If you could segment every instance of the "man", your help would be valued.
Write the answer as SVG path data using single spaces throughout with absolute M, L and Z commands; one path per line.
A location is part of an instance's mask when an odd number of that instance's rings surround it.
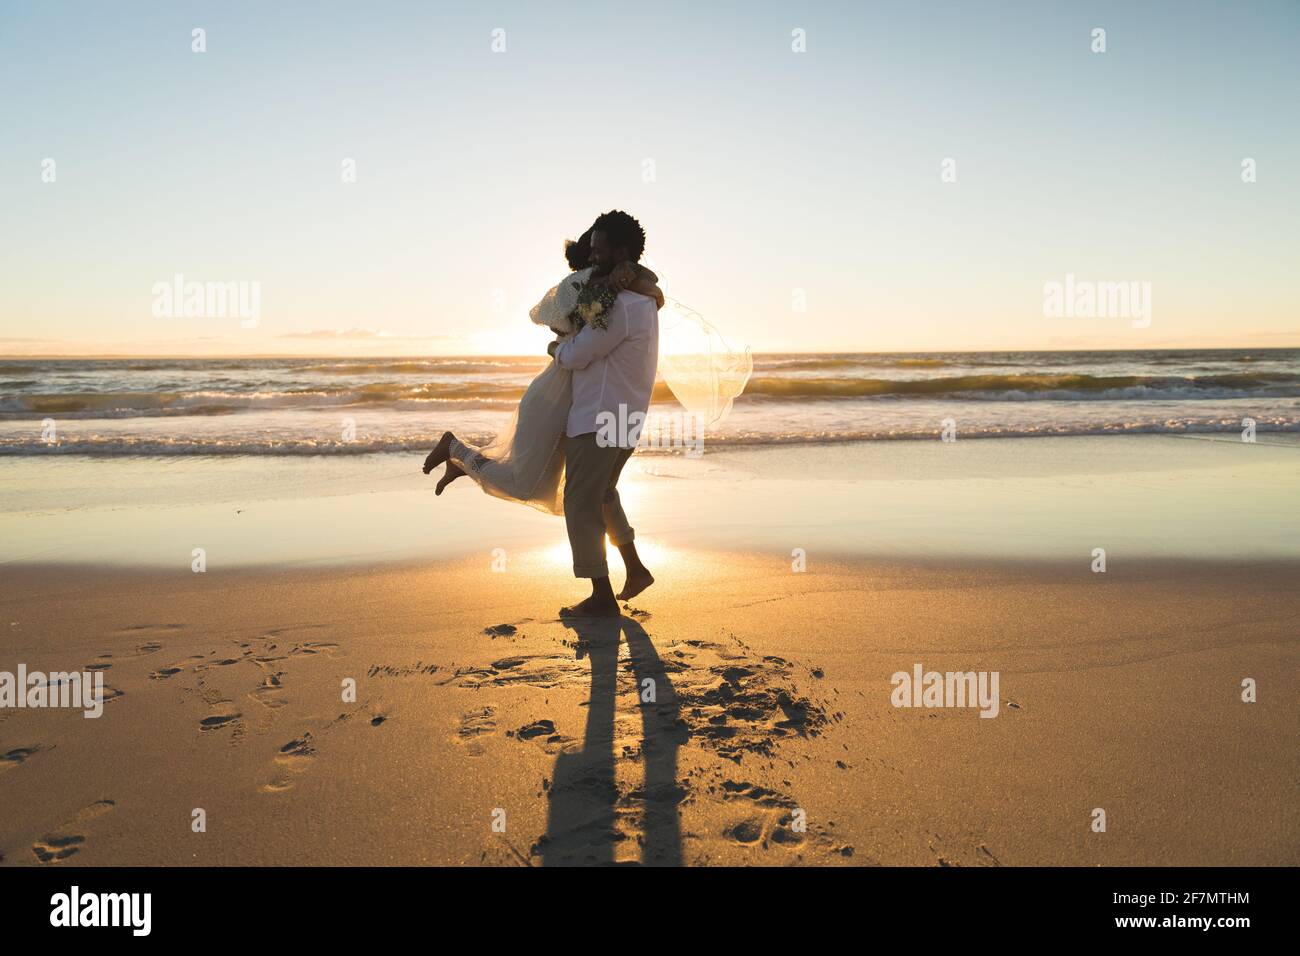
M 572 403 L 566 426 L 564 510 L 576 577 L 592 579 L 592 596 L 561 612 L 580 617 L 618 617 L 620 600 L 627 600 L 644 591 L 655 580 L 637 555 L 633 532 L 621 505 L 616 485 L 623 467 L 633 452 L 651 399 L 658 359 L 658 315 L 654 300 L 624 289 L 607 312 L 604 329 L 592 322 L 570 339 L 549 344 L 548 351 L 560 366 L 572 371 Z M 620 263 L 637 263 L 644 249 L 645 232 L 629 214 L 615 210 L 598 217 L 591 232 L 591 262 L 594 276 L 608 276 Z M 616 598 L 609 580 L 604 536 L 620 550 L 627 573 L 627 582 Z

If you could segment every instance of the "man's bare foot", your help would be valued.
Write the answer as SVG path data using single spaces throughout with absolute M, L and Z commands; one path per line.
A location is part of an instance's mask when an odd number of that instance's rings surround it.
M 453 462 L 448 460 L 446 465 L 445 474 L 438 482 L 435 489 L 435 496 L 441 495 L 446 486 L 459 477 L 463 476 L 467 473 Z
M 578 604 L 562 608 L 560 612 L 561 616 L 578 617 L 620 617 L 620 610 L 617 602 L 612 596 L 600 595 L 593 595 Z
M 450 445 L 455 436 L 448 430 L 443 435 L 438 443 L 427 457 L 423 466 L 423 473 L 427 475 L 438 465 L 448 461 L 450 450 Z
M 624 587 L 617 595 L 617 601 L 628 601 L 644 591 L 654 583 L 654 578 L 648 570 L 643 567 L 636 571 L 630 571 Z

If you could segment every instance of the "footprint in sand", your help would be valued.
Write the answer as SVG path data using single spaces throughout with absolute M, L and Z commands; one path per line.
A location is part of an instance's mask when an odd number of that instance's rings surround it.
M 249 693 L 249 697 L 267 708 L 274 709 L 284 706 L 288 701 L 284 694 L 284 685 L 285 671 L 273 669 L 270 665 L 284 660 L 286 656 L 276 656 L 269 653 L 275 650 L 275 645 L 263 642 L 256 650 L 252 644 L 245 643 L 240 645 L 244 650 L 246 660 L 250 661 L 262 672 L 263 678 L 259 686 Z M 263 653 L 256 653 L 257 649 Z
M 237 712 L 231 714 L 217 715 L 210 716 L 201 720 L 200 725 L 201 729 L 206 731 L 221 728 L 238 719 L 243 715 Z
M 306 655 L 323 654 L 331 657 L 336 655 L 339 647 L 338 643 L 320 642 L 308 642 L 296 645 L 289 651 L 289 655 Z
M 199 655 L 195 655 L 185 659 L 154 671 L 149 676 L 151 680 L 164 680 L 180 672 L 188 667 L 204 660 L 203 656 Z
M 774 790 L 747 782 L 727 779 L 721 782 L 720 791 L 723 800 L 744 803 L 746 812 L 740 820 L 724 828 L 723 835 L 734 842 L 747 846 L 757 845 L 765 849 L 774 844 L 780 846 L 794 846 L 804 842 L 805 834 L 793 829 L 794 816 L 790 811 L 798 808 L 792 797 Z
M 838 843 L 823 827 L 811 825 L 800 816 L 800 826 L 796 829 L 795 801 L 788 796 L 748 784 L 740 784 L 738 794 L 745 799 L 752 799 L 760 806 L 769 806 L 775 797 L 776 807 L 745 813 L 741 819 L 723 828 L 723 836 L 739 845 L 767 851 L 777 849 L 795 852 L 801 860 L 806 852 L 822 857 L 850 858 L 855 854 L 852 846 Z
M 238 658 L 225 657 L 205 662 L 197 665 L 194 669 L 197 671 L 202 671 L 216 667 L 225 667 L 233 665 L 240 662 Z
M 76 854 L 84 843 L 86 838 L 80 835 L 48 835 L 33 844 L 32 849 L 39 862 L 44 864 L 58 861 Z
M 554 722 L 549 719 L 539 719 L 514 731 L 507 731 L 507 736 L 512 736 L 521 741 L 534 741 L 549 754 L 556 754 L 564 752 L 574 752 L 581 749 L 582 745 L 580 741 L 557 732 Z
M 513 733 L 521 740 L 529 740 L 541 736 L 549 736 L 555 734 L 555 726 L 552 720 L 546 719 L 540 719 L 522 727 Z
M 4 772 L 20 765 L 43 748 L 39 745 L 34 745 L 30 747 L 21 747 L 12 749 L 5 753 L 0 755 L 0 772 Z
M 54 863 L 68 858 L 79 852 L 86 842 L 87 838 L 83 833 L 69 831 L 82 829 L 81 824 L 87 823 L 112 811 L 116 805 L 114 800 L 99 800 L 80 811 L 73 820 L 65 824 L 53 833 L 47 834 L 33 844 L 32 850 L 39 863 L 44 864 Z
M 149 641 L 135 646 L 130 652 L 120 652 L 115 656 L 125 659 L 131 659 L 149 655 L 162 649 L 163 645 L 157 641 Z M 115 654 L 101 654 L 96 661 L 108 661 L 114 658 Z
M 472 756 L 480 756 L 486 751 L 476 738 L 494 733 L 496 729 L 495 712 L 493 707 L 486 706 L 479 709 L 470 711 L 462 715 L 460 724 L 455 739 L 466 746 L 467 753 Z
M 729 826 L 724 830 L 724 835 L 735 842 L 745 845 L 757 844 L 763 839 L 764 823 L 762 817 L 750 817 Z
M 296 779 L 314 765 L 321 739 L 326 738 L 339 728 L 345 726 L 358 716 L 370 714 L 370 726 L 378 726 L 394 717 L 393 713 L 380 713 L 374 707 L 359 705 L 350 710 L 339 714 L 330 721 L 314 723 L 316 730 L 305 730 L 300 736 L 285 743 L 273 759 L 274 771 L 269 781 L 258 788 L 261 793 L 281 793 L 293 788 Z
M 765 807 L 779 807 L 792 808 L 796 806 L 796 801 L 790 796 L 768 788 L 742 781 L 724 780 L 721 786 L 724 798 L 730 800 L 746 800 Z
M 201 731 L 213 731 L 228 727 L 232 727 L 237 730 L 242 727 L 241 719 L 243 714 L 234 708 L 231 702 L 227 700 L 220 700 L 211 702 L 213 713 L 199 721 Z
M 724 802 L 742 805 L 741 819 L 723 828 L 723 835 L 737 844 L 758 847 L 765 851 L 774 848 L 814 852 L 848 857 L 853 854 L 853 848 L 836 844 L 822 827 L 810 825 L 801 814 L 796 828 L 797 801 L 788 794 L 745 781 L 727 779 L 721 782 L 720 788 L 708 787 L 709 791 L 719 790 Z
M 269 673 L 263 666 L 264 676 L 260 685 L 246 696 L 267 708 L 274 709 L 284 706 L 289 701 L 284 697 L 283 672 Z
M 259 788 L 262 793 L 280 793 L 293 788 L 295 777 L 307 771 L 311 766 L 315 758 L 316 752 L 313 746 L 313 734 L 309 731 L 283 745 L 274 759 L 277 771 L 270 781 Z
M 116 803 L 114 800 L 103 799 L 93 803 L 79 811 L 75 818 L 75 822 L 80 823 L 84 823 L 104 815 L 115 809 Z

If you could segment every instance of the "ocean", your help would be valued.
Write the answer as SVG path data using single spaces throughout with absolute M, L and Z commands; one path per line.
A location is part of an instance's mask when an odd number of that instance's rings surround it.
M 531 357 L 429 358 L 81 359 L 12 359 L 0 361 L 0 456 L 359 455 L 425 450 L 447 429 L 475 443 L 484 443 L 502 424 L 546 360 Z M 1121 434 L 1240 434 L 1251 419 L 1258 435 L 1300 433 L 1300 349 L 1222 350 L 781 354 L 755 355 L 753 376 L 725 422 L 705 434 L 705 447 L 934 439 L 946 428 L 958 439 Z M 677 406 L 661 382 L 650 415 L 671 414 Z

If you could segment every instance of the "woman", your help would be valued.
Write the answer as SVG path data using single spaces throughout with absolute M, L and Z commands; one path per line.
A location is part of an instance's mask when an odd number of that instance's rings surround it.
M 468 473 L 487 494 L 527 504 L 554 514 L 563 514 L 564 432 L 571 401 L 571 373 L 552 362 L 528 387 L 509 425 L 489 445 L 479 448 L 461 441 L 448 430 L 427 457 L 423 467 L 425 475 L 444 462 L 447 469 L 434 490 L 439 496 L 450 482 Z M 599 324 L 619 292 L 626 289 L 654 298 L 660 309 L 665 303 L 654 273 L 641 266 L 623 262 L 606 277 L 592 277 L 589 263 L 591 229 L 578 240 L 565 242 L 565 257 L 573 272 L 554 288 L 529 312 L 532 321 L 566 337 L 576 334 L 585 323 Z

